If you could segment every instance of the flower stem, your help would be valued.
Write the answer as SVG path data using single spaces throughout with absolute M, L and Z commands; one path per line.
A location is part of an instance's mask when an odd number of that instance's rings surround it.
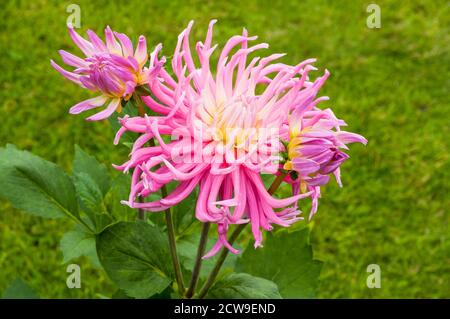
M 145 212 L 142 208 L 138 208 L 138 212 L 137 217 L 138 220 L 145 220 Z M 142 203 L 143 201 L 141 197 L 139 197 L 138 200 L 139 203 Z
M 201 289 L 198 295 L 199 300 L 200 299 L 204 298 L 207 293 L 214 282 L 225 260 L 228 255 L 229 251 L 228 249 L 222 249 L 222 250 L 216 263 L 213 269 L 207 279 L 207 280 Z M 246 224 L 239 224 L 235 229 L 229 238 L 228 241 L 231 245 L 236 240 L 239 235 L 243 230 L 245 228 Z
M 181 296 L 184 296 L 185 291 L 182 274 L 177 252 L 175 235 L 174 230 L 174 226 L 172 217 L 172 213 L 170 208 L 165 210 L 165 217 L 167 228 L 169 243 L 170 252 L 174 269 L 176 280 L 178 287 L 179 292 Z M 167 191 L 165 185 L 161 189 L 161 193 L 163 198 L 167 196 Z
M 186 293 L 186 298 L 190 298 L 193 296 L 199 278 L 202 262 L 202 256 L 204 255 L 206 247 L 210 225 L 211 224 L 207 222 L 203 224 L 201 236 L 198 248 L 197 253 L 196 259 L 191 278 L 190 282 L 189 287 Z
M 286 176 L 287 175 L 287 171 L 281 171 L 280 173 L 274 181 L 273 181 L 268 190 L 268 192 L 270 195 L 274 194 Z
M 207 279 L 207 280 L 201 289 L 198 295 L 198 299 L 204 298 L 209 290 L 213 284 L 225 260 L 228 255 L 229 251 L 228 249 L 223 248 L 216 263 L 213 269 Z M 286 171 L 281 171 L 280 173 L 270 186 L 268 190 L 268 194 L 273 194 L 278 188 L 284 179 L 287 173 Z M 228 242 L 232 245 L 237 238 L 244 229 L 247 224 L 239 224 L 235 229 L 229 237 Z

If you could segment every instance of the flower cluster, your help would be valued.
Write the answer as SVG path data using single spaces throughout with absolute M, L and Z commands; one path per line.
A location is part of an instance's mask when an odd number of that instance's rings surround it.
M 328 182 L 329 174 L 333 174 L 340 185 L 340 165 L 349 157 L 344 152 L 347 142 L 367 142 L 362 136 L 339 130 L 345 123 L 335 117 L 330 109 L 321 110 L 316 105 L 327 97 L 317 97 L 318 92 L 328 77 L 328 72 L 312 81 L 309 77 L 314 59 L 310 59 L 292 66 L 278 61 L 285 54 L 272 54 L 262 58 L 252 57 L 254 52 L 268 48 L 267 43 L 251 44 L 257 37 L 248 35 L 244 28 L 242 34 L 231 37 L 219 53 L 217 64 L 213 66 L 211 57 L 218 47 L 212 43 L 214 19 L 209 25 L 205 40 L 196 44 L 194 54 L 188 41 L 193 22 L 180 35 L 169 66 L 165 57 L 159 57 L 162 48 L 159 44 L 150 55 L 148 67 L 143 67 L 147 59 L 145 40 L 141 37 L 135 53 L 129 40 L 125 35 L 106 30 L 106 45 L 92 32 L 88 31 L 90 42 L 81 38 L 70 28 L 70 33 L 75 42 L 88 57 L 83 60 L 61 51 L 64 62 L 78 68 L 73 72 L 67 72 L 52 62 L 53 66 L 67 78 L 86 88 L 101 92 L 101 96 L 79 103 L 71 109 L 71 113 L 77 113 L 103 104 L 108 99 L 112 100 L 107 109 L 89 118 L 93 121 L 107 117 L 120 105 L 120 101 L 128 99 L 138 85 L 147 85 L 148 95 L 140 97 L 147 107 L 149 115 L 130 117 L 126 115 L 119 120 L 121 127 L 116 136 L 115 144 L 127 130 L 140 134 L 133 145 L 129 161 L 115 168 L 125 172 L 132 171 L 132 181 L 129 199 L 123 202 L 131 207 L 151 212 L 163 211 L 181 202 L 198 187 L 198 197 L 195 212 L 198 221 L 218 224 L 218 241 L 205 257 L 214 256 L 223 246 L 235 253 L 239 253 L 227 240 L 227 232 L 230 224 L 250 223 L 256 247 L 261 246 L 263 241 L 262 230 L 269 231 L 276 225 L 286 227 L 303 218 L 297 204 L 299 200 L 309 197 L 314 201 L 311 216 L 316 212 L 321 186 Z M 285 181 L 292 184 L 293 195 L 286 198 L 277 198 L 267 191 L 263 183 L 262 174 L 282 175 Z M 177 187 L 167 196 L 155 201 L 146 201 L 147 197 L 173 181 L 178 181 Z

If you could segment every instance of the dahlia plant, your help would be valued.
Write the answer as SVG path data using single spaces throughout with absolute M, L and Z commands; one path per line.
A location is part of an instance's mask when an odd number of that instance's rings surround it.
M 40 208 L 20 201 L 17 196 L 3 195 L 20 208 L 42 216 L 61 211 L 84 227 L 84 232 L 96 245 L 95 256 L 122 293 L 132 297 L 143 298 L 158 296 L 189 298 L 219 297 L 262 298 L 312 296 L 301 291 L 315 290 L 317 280 L 300 280 L 298 271 L 315 273 L 318 277 L 320 264 L 312 258 L 307 236 L 308 226 L 302 221 L 306 213 L 309 221 L 317 211 L 321 188 L 328 183 L 332 174 L 341 187 L 340 166 L 349 157 L 345 152 L 349 143 L 367 143 L 361 135 L 341 130 L 347 124 L 327 108 L 320 108 L 320 102 L 329 99 L 318 94 L 330 74 L 326 71 L 312 80 L 315 59 L 309 59 L 292 66 L 281 62 L 284 54 L 262 54 L 269 44 L 255 42 L 257 37 L 248 35 L 247 30 L 230 38 L 220 50 L 213 42 L 214 19 L 209 25 L 204 41 L 197 42 L 194 48 L 190 45 L 191 21 L 179 36 L 174 52 L 167 58 L 161 55 L 163 45 L 159 44 L 148 54 L 145 37 L 140 36 L 135 49 L 131 40 L 124 34 L 105 28 L 105 42 L 90 29 L 85 39 L 69 26 L 70 37 L 86 57 L 82 58 L 65 51 L 59 51 L 63 62 L 74 69 L 69 71 L 52 60 L 51 65 L 67 79 L 94 93 L 95 97 L 78 103 L 69 110 L 73 115 L 106 105 L 105 109 L 88 117 L 89 122 L 109 118 L 116 131 L 115 144 L 126 138 L 124 145 L 130 147 L 129 159 L 113 167 L 125 174 L 118 184 L 127 183 L 128 195 L 121 198 L 122 209 L 117 203 L 118 198 L 106 169 L 93 158 L 77 148 L 72 179 L 62 175 L 53 183 L 46 181 L 47 175 L 62 174 L 54 165 L 30 174 L 48 196 L 55 196 L 56 206 L 46 198 L 46 206 Z M 43 168 L 46 162 L 28 153 L 7 146 L 1 153 L 19 160 L 14 163 L 0 162 L 4 170 L 11 170 L 0 182 L 9 187 L 18 181 L 15 177 L 25 167 L 29 173 L 31 161 L 38 161 Z M 229 252 L 240 255 L 231 268 L 252 274 L 221 271 Z M 296 254 L 289 247 L 306 249 L 308 258 L 296 260 Z M 283 270 L 284 262 L 295 263 L 293 274 Z M 126 221 L 128 211 L 136 211 L 138 221 Z M 66 237 L 62 247 L 65 255 L 78 255 L 64 248 L 71 243 Z M 310 201 L 310 212 L 301 212 L 302 203 Z M 198 240 L 198 247 L 192 251 L 186 248 L 193 240 Z M 278 271 L 283 272 L 279 281 L 270 281 Z M 201 271 L 203 263 L 210 268 L 209 275 Z M 279 185 L 290 185 L 291 195 L 284 186 L 278 193 Z M 292 233 L 281 230 L 296 224 Z M 217 234 L 209 233 L 212 224 Z M 250 229 L 251 237 L 246 235 L 245 229 Z M 157 217 L 163 211 L 164 221 Z M 241 254 L 248 241 L 250 246 Z M 203 286 L 197 291 L 199 281 Z M 226 286 L 234 287 L 232 292 Z

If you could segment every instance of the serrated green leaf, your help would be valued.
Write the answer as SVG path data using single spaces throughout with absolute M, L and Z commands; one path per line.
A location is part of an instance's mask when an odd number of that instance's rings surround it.
M 294 232 L 280 231 L 274 234 L 268 233 L 263 248 L 255 249 L 250 245 L 238 260 L 237 265 L 238 270 L 260 277 L 271 280 L 277 284 L 281 295 L 285 298 L 313 298 L 319 283 L 319 278 L 322 262 L 313 259 L 312 247 L 308 244 L 309 234 L 309 229 L 304 229 Z
M 73 176 L 74 183 L 81 208 L 89 218 L 93 226 L 96 233 L 100 232 L 114 221 L 112 217 L 108 213 L 104 203 L 101 191 L 97 183 L 87 173 L 79 172 Z
M 65 233 L 60 242 L 60 247 L 63 253 L 63 263 L 66 263 L 79 257 L 84 256 L 88 257 L 94 266 L 99 267 L 100 263 L 98 259 L 96 249 L 95 236 L 91 233 L 85 232 L 82 228 L 76 227 L 75 229 Z
M 130 187 L 131 183 L 131 179 L 129 175 L 119 174 L 113 179 L 111 187 L 104 199 L 107 211 L 112 215 L 113 219 L 120 220 L 127 220 L 127 218 L 131 218 L 133 221 L 136 217 L 136 210 L 133 209 L 126 205 L 121 204 L 121 200 L 127 200 L 129 195 Z
M 139 298 L 148 298 L 163 291 L 173 280 L 173 272 L 168 243 L 167 238 L 158 228 L 141 221 L 135 222 L 120 222 L 109 227 L 96 237 L 98 256 L 103 267 L 111 279 L 116 283 L 119 288 L 124 290 L 128 296 Z
M 76 175 L 82 173 L 89 175 L 97 184 L 102 193 L 103 197 L 107 193 L 110 187 L 110 177 L 106 168 L 105 165 L 101 164 L 92 156 L 83 151 L 78 145 L 75 145 L 75 155 L 73 165 L 73 174 Z
M 2 299 L 39 299 L 39 297 L 33 288 L 32 288 L 20 278 L 16 278 L 8 287 L 5 291 L 2 297 Z
M 10 201 L 14 207 L 34 215 L 46 218 L 57 218 L 67 215 L 73 218 L 78 218 L 78 205 L 75 193 L 75 188 L 69 176 L 58 166 L 26 151 L 19 150 L 11 145 L 5 148 L 0 148 L 0 196 Z
M 94 211 L 105 209 L 102 206 L 103 197 L 100 189 L 97 183 L 86 173 L 81 172 L 79 173 L 75 173 L 73 177 L 75 187 L 80 200 L 81 206 L 83 210 Z
M 206 297 L 208 298 L 221 299 L 281 299 L 281 296 L 275 283 L 266 279 L 252 276 L 245 273 L 232 273 L 216 281 L 209 291 Z

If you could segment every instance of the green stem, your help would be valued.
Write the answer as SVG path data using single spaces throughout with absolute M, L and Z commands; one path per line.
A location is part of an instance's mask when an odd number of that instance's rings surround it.
M 228 255 L 229 251 L 228 249 L 223 248 L 216 263 L 214 267 L 200 291 L 197 298 L 204 298 L 209 290 L 213 284 L 225 260 Z M 286 176 L 287 172 L 282 171 L 273 182 L 269 188 L 268 191 L 269 194 L 273 194 L 278 188 Z M 247 224 L 239 224 L 232 233 L 228 240 L 231 246 L 232 245 L 244 229 Z
M 274 181 L 273 181 L 268 190 L 268 192 L 270 195 L 274 194 L 286 176 L 287 175 L 287 171 L 281 171 L 280 173 Z
M 138 208 L 138 212 L 137 217 L 138 220 L 145 220 L 145 213 L 144 209 L 140 208 Z M 143 203 L 143 199 L 140 197 L 138 197 L 138 201 L 139 203 Z
M 202 256 L 204 255 L 206 247 L 210 225 L 211 224 L 207 222 L 203 224 L 203 226 L 201 236 L 197 252 L 196 261 L 193 270 L 190 282 L 189 287 L 186 293 L 186 298 L 190 298 L 193 296 L 199 278 L 202 262 Z
M 197 298 L 201 299 L 205 297 L 210 288 L 213 284 L 225 260 L 228 255 L 229 251 L 228 249 L 222 249 L 222 250 L 216 263 L 213 269 L 207 279 L 207 280 L 201 289 L 197 297 Z M 232 245 L 239 235 L 244 229 L 246 225 L 247 224 L 239 224 L 235 229 L 227 241 Z
M 172 217 L 172 213 L 170 208 L 165 210 L 165 218 L 167 226 L 167 231 L 168 235 L 170 252 L 175 273 L 176 280 L 178 287 L 179 292 L 181 296 L 184 296 L 185 291 L 181 269 L 180 263 L 178 258 L 174 228 Z M 167 191 L 165 185 L 161 189 L 161 193 L 163 198 L 167 196 Z

